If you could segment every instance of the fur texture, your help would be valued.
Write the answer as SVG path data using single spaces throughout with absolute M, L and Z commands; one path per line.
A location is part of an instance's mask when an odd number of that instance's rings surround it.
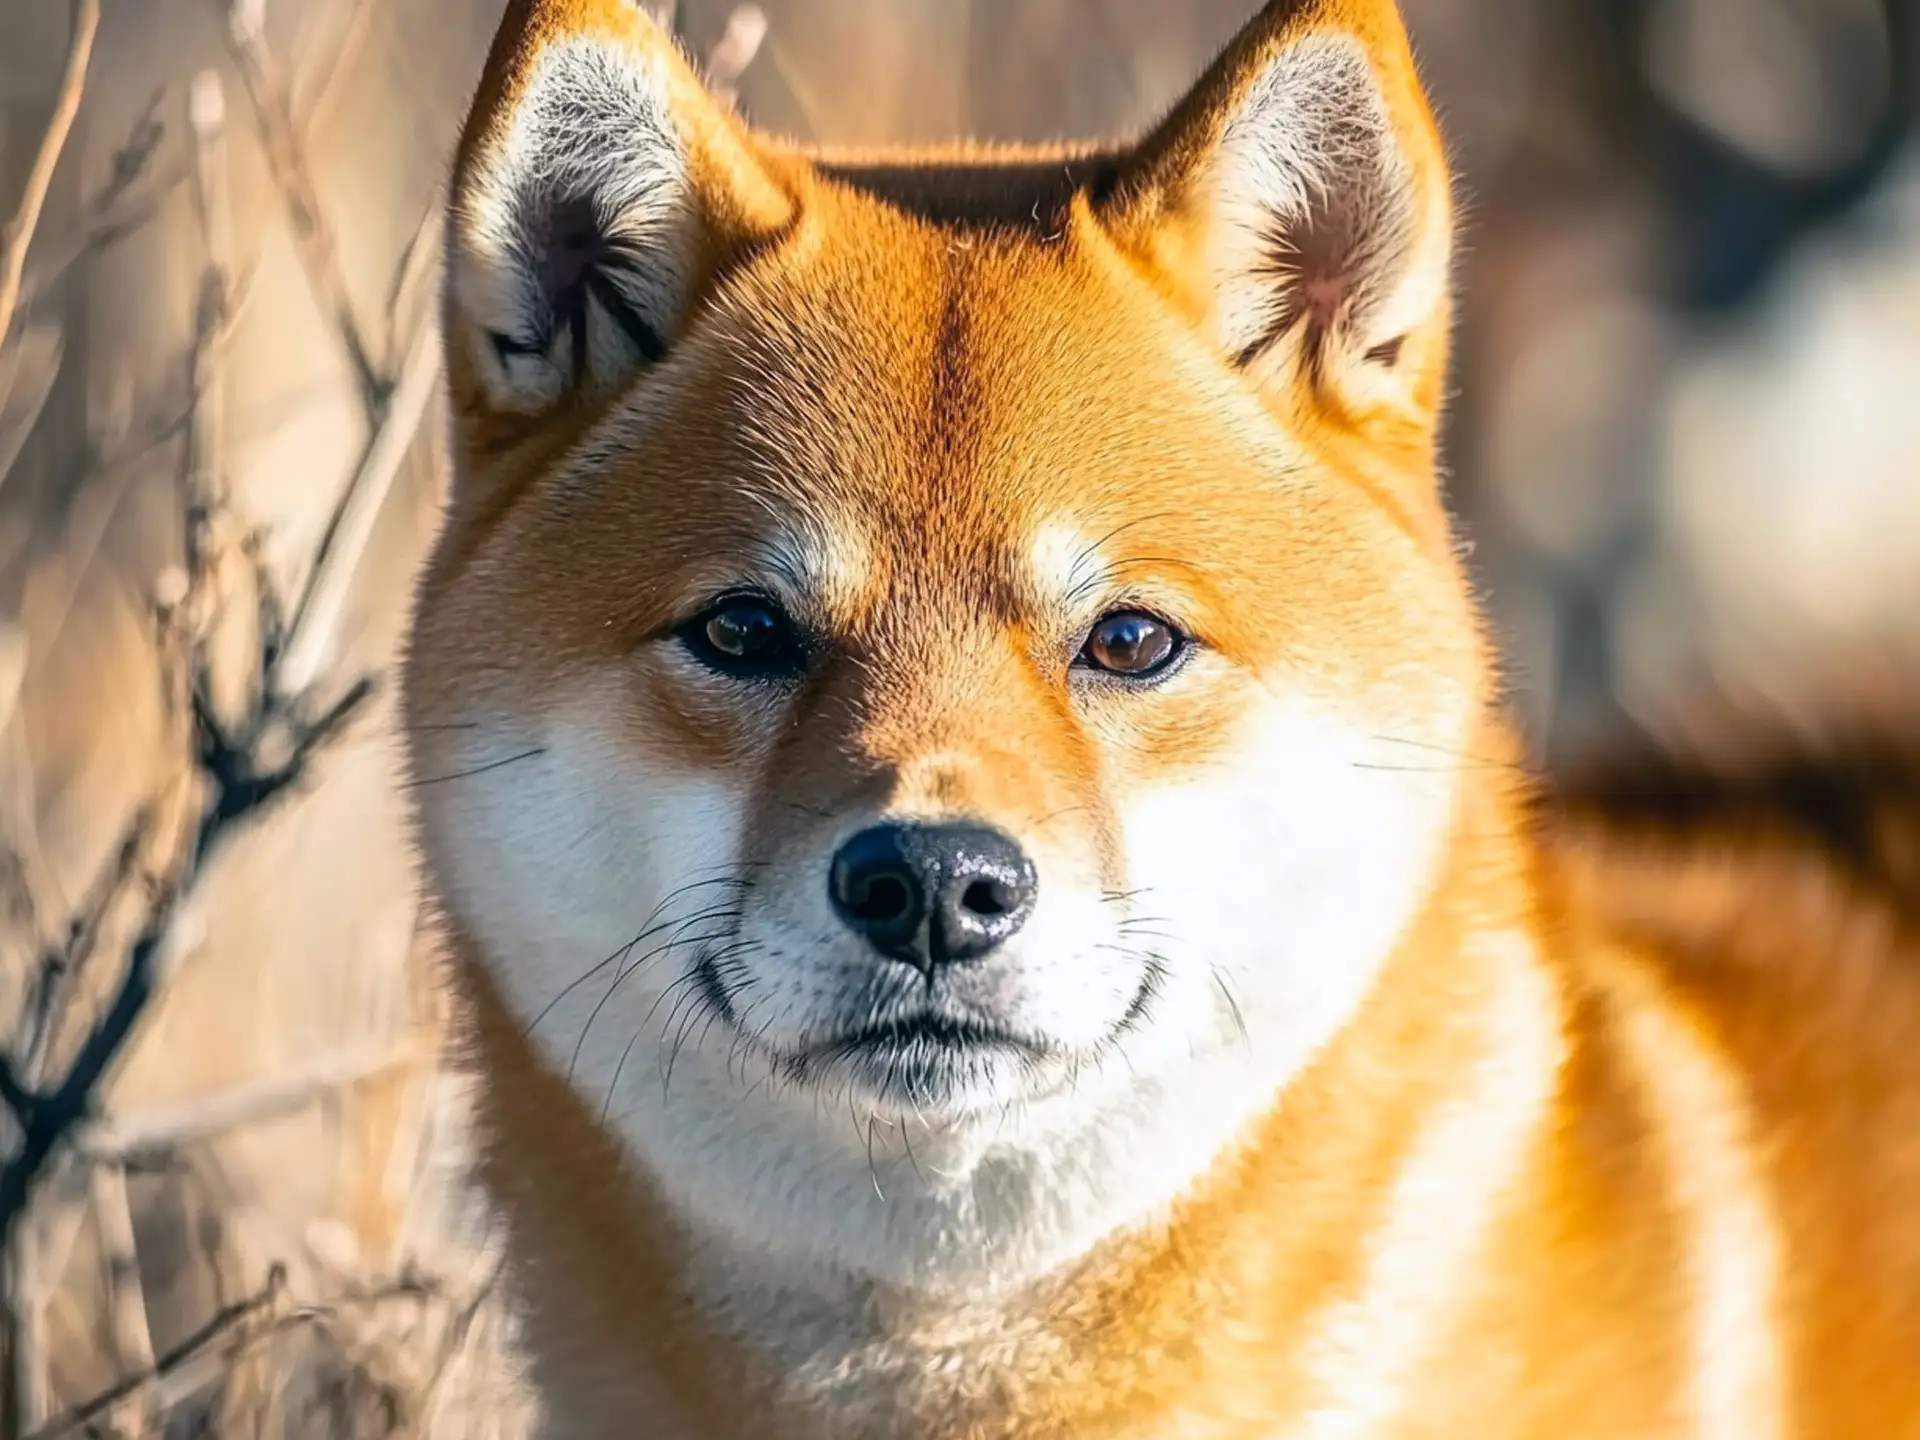
M 1750 834 L 1706 801 L 1683 814 L 1614 781 L 1548 795 L 1522 773 L 1434 473 L 1447 344 L 1450 206 L 1444 156 L 1391 0 L 1281 0 L 1261 14 L 1158 129 L 1127 147 L 818 156 L 752 133 L 708 99 L 669 42 L 622 0 L 515 0 L 479 90 L 455 173 L 446 327 L 458 466 L 448 521 L 421 587 L 405 686 L 420 841 L 479 1075 L 485 1175 L 509 1222 L 534 1378 L 555 1436 L 1485 1437 L 1895 1435 L 1920 1426 L 1920 1143 L 1920 974 L 1899 822 L 1842 838 L 1787 818 Z M 1018 933 L 967 964 L 915 969 L 854 934 L 830 878 L 842 845 L 879 823 L 990 825 L 1026 854 L 1038 886 Z M 1167 663 L 1137 678 L 1107 666 L 1095 637 L 1113 617 L 1167 626 Z M 757 669 L 720 650 L 737 605 L 781 640 Z

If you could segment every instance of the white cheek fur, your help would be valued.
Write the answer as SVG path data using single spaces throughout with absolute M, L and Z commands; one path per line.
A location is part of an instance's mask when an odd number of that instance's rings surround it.
M 567 1073 L 678 1207 L 755 1264 L 814 1265 L 934 1288 L 1011 1284 L 1083 1253 L 1106 1235 L 1141 1222 L 1188 1187 L 1355 1011 L 1423 896 L 1450 816 L 1455 777 L 1447 763 L 1414 763 L 1365 724 L 1295 696 L 1275 695 L 1245 720 L 1234 754 L 1217 769 L 1122 802 L 1128 876 L 1168 972 L 1152 1010 L 1111 1055 L 1061 1091 L 972 1122 L 921 1133 L 777 1083 L 740 1061 L 738 1038 L 707 1025 L 682 981 L 700 940 L 724 935 L 737 894 L 746 795 L 721 778 L 670 774 L 644 764 L 610 717 L 618 699 L 586 688 L 545 717 L 472 730 L 461 762 L 471 767 L 538 745 L 540 755 L 437 787 L 427 813 L 450 902 L 485 945 L 493 975 L 549 1060 Z M 1066 1028 L 1113 1000 L 1080 968 L 1090 922 L 1112 937 L 1092 890 L 1064 898 L 1023 937 L 1017 1004 Z M 776 923 L 798 969 L 783 974 L 765 953 L 759 984 L 789 986 L 794 1003 L 818 1003 L 831 972 L 810 949 L 824 926 L 812 903 L 762 912 L 748 899 L 747 928 Z
M 668 989 L 684 976 L 702 944 L 721 943 L 741 902 L 746 877 L 738 867 L 742 800 L 716 780 L 641 766 L 608 719 L 621 703 L 617 694 L 589 691 L 543 717 L 505 717 L 467 732 L 450 774 L 535 750 L 539 753 L 437 784 L 425 813 L 450 899 L 461 918 L 485 941 L 490 971 L 545 1058 L 569 1076 L 583 1095 L 604 1102 L 622 1069 L 653 1058 L 658 1034 L 679 1017 Z
M 1212 1036 L 1159 1034 L 1164 1043 L 1219 1039 L 1219 1025 L 1245 1026 L 1277 1082 L 1297 1071 L 1357 1007 L 1426 890 L 1452 807 L 1455 776 L 1446 758 L 1383 740 L 1364 725 L 1296 696 L 1276 695 L 1245 721 L 1238 748 L 1214 773 L 1145 793 L 1122 808 L 1129 882 L 1169 961 L 1169 1004 L 1185 1000 L 1192 1020 L 1213 1026 Z

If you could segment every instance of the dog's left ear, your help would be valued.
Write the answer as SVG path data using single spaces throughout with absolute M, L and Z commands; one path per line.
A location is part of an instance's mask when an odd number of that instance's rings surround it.
M 1270 387 L 1301 387 L 1352 416 L 1395 414 L 1430 432 L 1442 403 L 1448 344 L 1452 198 L 1444 152 L 1394 0 L 1275 0 L 1241 33 L 1166 120 L 1124 159 L 1116 182 L 1095 207 L 1100 219 L 1213 338 L 1228 359 Z
M 450 389 L 462 431 L 479 439 L 536 424 L 559 407 L 637 382 L 672 351 L 728 269 L 787 226 L 794 208 L 744 124 L 708 93 L 673 41 L 633 0 L 509 0 L 459 147 L 451 193 L 445 323 Z

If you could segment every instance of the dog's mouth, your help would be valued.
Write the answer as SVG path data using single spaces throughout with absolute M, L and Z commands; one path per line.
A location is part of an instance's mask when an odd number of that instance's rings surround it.
M 831 1081 L 851 1084 L 874 1100 L 919 1111 L 969 1108 L 986 1095 L 1002 1091 L 1012 1072 L 1036 1070 L 1057 1052 L 1055 1046 L 986 1021 L 926 1012 L 859 1027 L 810 1044 L 787 1059 L 789 1077 L 804 1084 Z
M 926 1013 L 867 1026 L 807 1047 L 804 1055 L 819 1063 L 855 1061 L 874 1056 L 949 1055 L 956 1056 L 989 1051 L 1015 1052 L 1038 1060 L 1051 1051 L 1045 1044 L 989 1023 Z
M 894 1003 L 880 1005 L 884 1018 L 874 1019 L 871 1011 L 854 1023 L 783 1044 L 743 1027 L 717 963 L 704 956 L 694 975 L 710 1011 L 752 1050 L 767 1060 L 786 1083 L 805 1088 L 852 1089 L 884 1107 L 910 1109 L 919 1114 L 946 1111 L 964 1113 L 1015 1097 L 1032 1100 L 1070 1082 L 1079 1062 L 1093 1058 L 1141 1022 L 1161 986 L 1160 966 L 1149 967 L 1129 1008 L 1100 1047 L 1079 1047 L 981 1015 L 955 996 L 890 997 Z

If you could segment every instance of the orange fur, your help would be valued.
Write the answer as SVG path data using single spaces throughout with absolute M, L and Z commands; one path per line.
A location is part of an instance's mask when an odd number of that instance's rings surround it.
M 405 685 L 428 883 L 443 907 L 448 974 L 467 1012 L 488 1179 L 508 1221 L 533 1370 L 555 1434 L 1064 1437 L 1885 1436 L 1920 1432 L 1920 1063 L 1913 792 L 1869 776 L 1851 837 L 1705 784 L 1680 814 L 1613 782 L 1542 796 L 1521 772 L 1433 475 L 1449 321 L 1443 153 L 1391 0 L 1279 0 L 1149 138 L 1115 149 L 821 156 L 755 134 L 708 102 L 660 35 L 620 0 L 515 0 L 483 79 L 456 170 L 453 271 L 447 327 L 458 471 L 449 521 L 422 584 Z M 732 939 L 753 906 L 804 907 L 829 848 L 860 815 L 965 816 L 1021 837 L 1056 888 L 1145 906 L 1152 806 L 1217 793 L 1223 908 L 1272 904 L 1314 852 L 1227 852 L 1245 815 L 1314 801 L 1257 787 L 1265 728 L 1370 746 L 1328 794 L 1436 827 L 1432 851 L 1380 835 L 1382 881 L 1343 861 L 1355 930 L 1405 903 L 1375 975 L 1194 1177 L 1058 1259 L 977 1283 L 919 1282 L 786 1256 L 682 1203 L 629 1123 L 686 1049 L 756 1057 L 751 987 L 702 1016 L 695 970 L 654 1004 L 691 1019 L 632 1098 L 621 1052 L 604 1097 L 568 1080 L 591 1037 L 544 1049 L 524 986 L 601 894 L 668 860 L 617 852 L 630 787 L 659 783 L 689 818 L 665 850 L 716 843 L 696 797 L 726 796 L 751 897 L 726 913 Z M 665 97 L 692 226 L 663 253 L 672 290 L 636 292 L 666 354 L 643 364 L 583 319 L 570 383 L 518 359 L 561 336 L 489 338 L 470 298 L 520 259 L 475 195 L 514 165 L 515 121 L 551 47 L 590 41 Z M 1337 130 L 1362 169 L 1316 176 L 1281 274 L 1234 272 L 1222 187 L 1286 182 L 1221 176 L 1232 145 L 1294 143 L 1244 122 L 1275 69 L 1299 58 L 1340 97 L 1365 73 L 1393 152 L 1376 164 L 1371 131 Z M 672 634 L 771 545 L 802 549 L 746 576 L 784 593 L 821 648 L 787 690 L 747 692 L 693 675 Z M 1096 614 L 1128 604 L 1179 617 L 1198 658 L 1151 695 L 1069 685 L 1065 661 Z M 548 870 L 567 890 L 523 935 L 490 893 Z M 1125 1023 L 1080 1060 L 1124 1094 Z M 1341 805 L 1294 822 L 1344 856 Z M 643 195 L 642 253 L 680 200 Z M 1359 238 L 1326 262 L 1310 229 L 1343 224 Z

